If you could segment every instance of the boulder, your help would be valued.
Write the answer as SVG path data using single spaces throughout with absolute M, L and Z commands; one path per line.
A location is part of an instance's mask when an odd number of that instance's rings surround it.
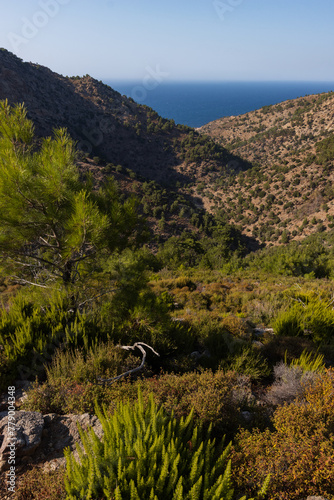
M 8 460 L 11 455 L 16 461 L 20 460 L 23 456 L 28 456 L 32 455 L 41 443 L 44 420 L 41 413 L 28 411 L 16 411 L 14 414 L 14 422 L 8 422 L 8 412 L 0 412 L 0 472 L 8 468 L 9 467 Z
M 53 470 L 66 463 L 63 452 L 64 448 L 69 447 L 77 457 L 76 444 L 81 442 L 78 425 L 85 431 L 89 428 L 93 428 L 96 435 L 101 439 L 103 435 L 102 425 L 97 417 L 87 414 L 79 415 L 70 414 L 61 416 L 56 414 L 48 414 L 44 416 L 45 427 L 44 427 L 41 451 L 44 456 L 44 470 Z
M 63 450 L 68 446 L 76 455 L 76 443 L 81 443 L 78 425 L 85 431 L 89 428 L 93 428 L 98 437 L 102 438 L 103 434 L 102 426 L 97 417 L 88 414 L 76 415 L 71 414 L 67 415 L 48 414 L 43 416 L 41 413 L 29 411 L 15 411 L 15 434 L 13 438 L 10 434 L 8 423 L 8 412 L 0 412 L 0 472 L 4 471 L 10 467 L 8 463 L 11 451 L 15 454 L 15 465 L 20 465 L 27 462 L 32 463 L 39 464 L 43 463 L 43 469 L 56 469 L 61 465 L 65 465 L 65 460 Z M 15 450 L 8 448 L 11 443 L 15 443 Z

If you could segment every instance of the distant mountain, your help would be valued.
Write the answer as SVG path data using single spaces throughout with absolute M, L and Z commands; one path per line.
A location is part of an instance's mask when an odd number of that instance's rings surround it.
M 247 171 L 231 177 L 229 182 L 217 183 L 213 186 L 207 187 L 205 195 L 211 197 L 213 203 L 211 209 L 220 208 L 225 214 L 225 219 L 240 226 L 245 234 L 251 235 L 266 243 L 275 243 L 292 239 L 298 239 L 315 232 L 321 232 L 334 226 L 334 93 L 330 92 L 291 100 L 239 116 L 219 119 L 200 128 L 200 132 L 209 136 L 228 150 L 252 163 L 253 167 Z

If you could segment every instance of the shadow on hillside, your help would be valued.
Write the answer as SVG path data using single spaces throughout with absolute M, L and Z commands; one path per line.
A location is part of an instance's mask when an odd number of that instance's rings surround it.
M 80 150 L 102 158 L 108 163 L 122 166 L 149 180 L 153 180 L 166 187 L 177 187 L 198 181 L 204 171 L 204 182 L 206 173 L 201 163 L 210 163 L 210 174 L 219 176 L 232 174 L 251 168 L 251 164 L 222 148 L 214 151 L 212 158 L 206 157 L 205 146 L 197 140 L 192 129 L 179 127 L 161 118 L 147 107 L 138 105 L 102 83 L 88 77 L 70 79 L 54 73 L 47 68 L 29 63 L 24 63 L 8 51 L 1 51 L 0 56 L 0 99 L 8 99 L 10 104 L 24 102 L 28 112 L 28 117 L 33 120 L 37 136 L 51 136 L 55 128 L 66 128 Z M 186 154 L 190 157 L 188 164 L 181 159 L 182 141 L 188 138 L 193 138 L 188 142 Z M 193 154 L 197 155 L 203 145 L 203 152 L 199 154 L 199 163 L 190 163 Z

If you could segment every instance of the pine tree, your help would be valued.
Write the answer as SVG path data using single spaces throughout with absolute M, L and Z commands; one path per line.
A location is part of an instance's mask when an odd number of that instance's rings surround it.
M 98 192 L 94 190 L 92 181 L 81 182 L 76 164 L 76 155 L 75 144 L 64 129 L 55 130 L 53 138 L 43 139 L 39 145 L 35 139 L 33 125 L 27 118 L 24 105 L 9 106 L 6 100 L 0 103 L 0 257 L 3 269 L 19 283 L 28 283 L 44 287 L 57 283 L 69 288 L 84 282 L 91 273 L 99 268 L 101 257 L 105 260 L 116 250 L 121 250 L 136 243 L 141 238 L 136 200 L 131 198 L 122 204 L 114 183 L 110 181 Z

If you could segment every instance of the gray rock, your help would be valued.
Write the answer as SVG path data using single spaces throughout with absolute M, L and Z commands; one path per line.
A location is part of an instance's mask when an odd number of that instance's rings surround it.
M 12 458 L 16 461 L 24 456 L 32 455 L 41 442 L 44 424 L 44 420 L 41 413 L 35 412 L 16 411 L 13 416 L 14 420 L 8 419 L 8 412 L 0 412 L 0 471 L 6 470 L 9 466 L 9 459 Z
M 11 450 L 8 445 L 15 442 L 15 465 L 31 462 L 41 464 L 43 461 L 43 466 L 44 470 L 52 470 L 57 469 L 60 465 L 65 465 L 64 448 L 69 447 L 77 457 L 76 444 L 81 442 L 78 425 L 85 431 L 89 428 L 93 428 L 96 435 L 101 439 L 103 435 L 102 425 L 97 417 L 88 414 L 78 415 L 66 415 L 62 416 L 55 414 L 48 414 L 43 417 L 41 413 L 35 412 L 15 411 L 15 441 L 9 432 L 8 419 L 7 412 L 0 412 L 0 472 L 8 469 Z
M 190 355 L 191 358 L 196 360 L 201 358 L 201 355 L 199 351 L 193 351 Z
M 242 411 L 241 414 L 244 420 L 248 423 L 250 423 L 252 421 L 253 417 L 252 413 L 251 413 L 248 411 Z
M 85 431 L 92 428 L 97 436 L 101 439 L 103 435 L 102 425 L 96 416 L 87 414 L 77 415 L 72 414 L 61 416 L 54 414 L 49 414 L 44 416 L 45 428 L 47 432 L 47 436 L 45 440 L 43 438 L 42 447 L 43 451 L 46 457 L 44 465 L 44 470 L 54 470 L 66 463 L 63 452 L 68 446 L 78 459 L 78 454 L 76 450 L 76 443 L 81 443 L 78 425 Z
M 193 351 L 190 355 L 191 358 L 195 360 L 198 360 L 204 357 L 210 358 L 211 356 L 210 351 L 206 349 L 201 353 L 198 351 Z
M 252 341 L 252 345 L 258 349 L 262 349 L 264 348 L 264 344 L 262 342 L 258 341 Z
M 328 500 L 325 497 L 321 496 L 310 496 L 305 500 Z

